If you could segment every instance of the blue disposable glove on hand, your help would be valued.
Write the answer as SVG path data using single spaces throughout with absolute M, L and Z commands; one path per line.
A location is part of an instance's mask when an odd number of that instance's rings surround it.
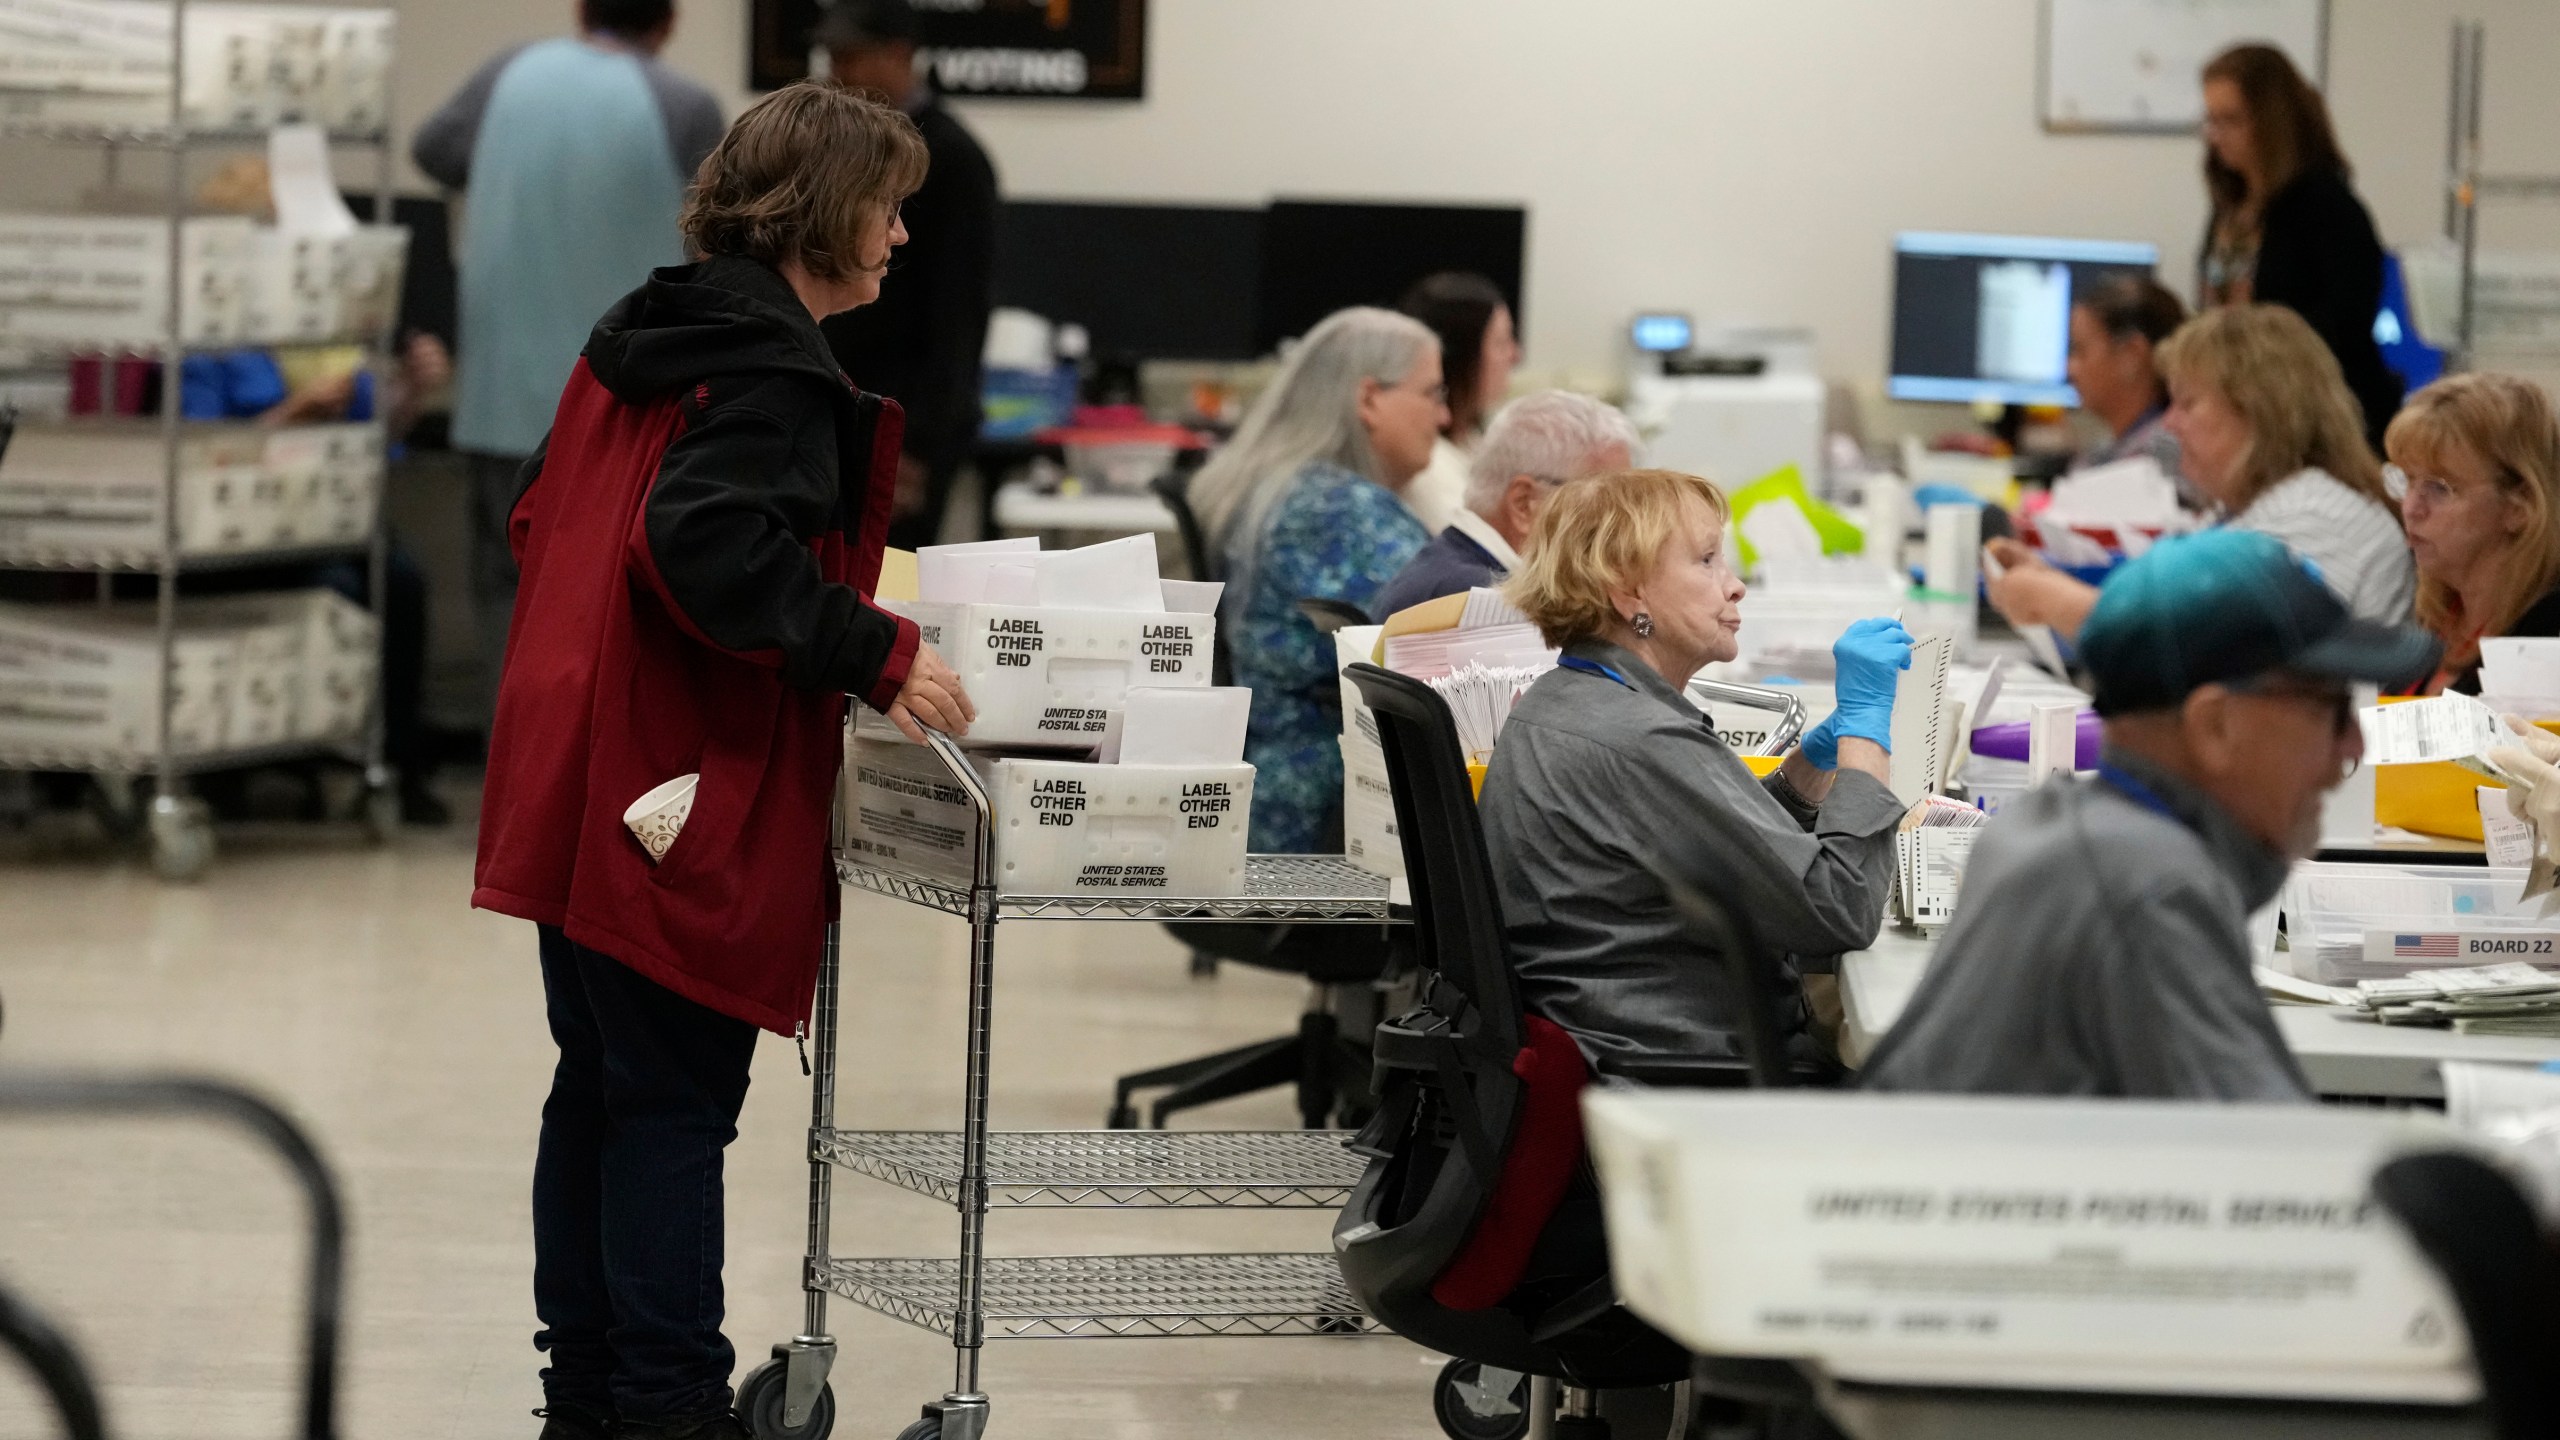
M 1913 638 L 1898 620 L 1878 617 L 1859 620 L 1847 629 L 1833 647 L 1837 671 L 1835 710 L 1804 736 L 1800 747 L 1807 760 L 1825 771 L 1836 767 L 1838 739 L 1851 736 L 1868 739 L 1889 751 L 1891 717 L 1900 671 L 1910 668 Z

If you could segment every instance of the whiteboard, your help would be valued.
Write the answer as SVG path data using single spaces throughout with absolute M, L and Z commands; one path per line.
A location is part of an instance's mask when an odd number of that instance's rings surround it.
M 2252 41 L 2276 44 L 2317 85 L 2324 83 L 2327 0 L 2045 0 L 2041 119 L 2051 131 L 2187 131 L 2202 123 L 2199 71 L 2211 58 L 2231 45 Z

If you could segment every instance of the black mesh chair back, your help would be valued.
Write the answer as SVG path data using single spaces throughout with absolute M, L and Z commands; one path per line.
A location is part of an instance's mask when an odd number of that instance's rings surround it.
M 1329 597 L 1302 597 L 1296 603 L 1298 611 L 1322 635 L 1330 636 L 1342 629 L 1371 623 L 1367 612 L 1352 602 Z
M 2443 1275 L 2461 1311 L 2488 1407 L 2501 1440 L 2547 1440 L 2560 1431 L 2560 1261 L 2530 1202 L 2505 1175 L 2477 1157 L 2457 1152 L 2404 1156 L 2381 1167 L 2373 1181 L 2374 1196 L 2402 1223 L 2419 1249 Z
M 1149 488 L 1173 515 L 1190 577 L 1198 582 L 1223 580 L 1222 570 L 1188 497 L 1189 485 L 1197 467 L 1178 464 L 1149 481 Z M 1217 644 L 1212 649 L 1211 684 L 1223 687 L 1232 684 L 1232 667 L 1222 623 Z M 1245 597 L 1221 598 L 1221 607 L 1242 606 Z
M 1379 1109 L 1352 1147 L 1371 1161 L 1334 1227 L 1336 1255 L 1353 1295 L 1388 1328 L 1420 1344 L 1469 1361 L 1518 1371 L 1557 1374 L 1555 1355 L 1507 1308 L 1453 1311 L 1434 1300 L 1432 1288 L 1472 1235 L 1491 1198 L 1519 1113 L 1524 1087 L 1510 1067 L 1523 1041 L 1522 1014 L 1481 827 L 1453 722 L 1442 698 L 1418 680 L 1357 663 L 1346 672 L 1373 713 L 1387 763 L 1411 896 L 1413 953 L 1425 983 L 1420 1004 L 1379 1027 L 1374 1038 Z
M 1346 671 L 1376 720 L 1387 763 L 1413 907 L 1417 960 L 1470 999 L 1485 1037 L 1508 1057 L 1522 1042 L 1522 1002 L 1511 966 L 1499 901 L 1465 757 L 1446 703 L 1425 682 L 1362 662 Z
M 1194 580 L 1209 581 L 1222 578 L 1195 512 L 1189 503 L 1188 490 L 1193 471 L 1177 467 L 1163 472 L 1149 482 L 1149 488 L 1173 515 L 1190 575 Z

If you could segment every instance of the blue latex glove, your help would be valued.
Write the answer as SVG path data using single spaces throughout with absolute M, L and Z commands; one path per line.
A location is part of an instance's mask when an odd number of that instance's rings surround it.
M 1850 736 L 1867 739 L 1890 751 L 1890 724 L 1900 671 L 1910 668 L 1913 639 L 1898 619 L 1875 617 L 1856 621 L 1832 647 L 1837 669 L 1835 710 L 1805 735 L 1799 745 L 1807 760 L 1826 771 L 1836 766 L 1838 740 Z

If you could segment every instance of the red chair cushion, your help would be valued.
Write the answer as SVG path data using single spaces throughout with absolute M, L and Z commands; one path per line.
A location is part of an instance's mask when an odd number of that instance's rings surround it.
M 1525 1086 L 1517 1122 L 1488 1205 L 1464 1246 L 1432 1286 L 1433 1300 L 1452 1311 L 1482 1310 L 1500 1303 L 1517 1287 L 1536 1243 L 1568 1187 L 1585 1151 L 1578 1099 L 1588 1077 L 1587 1066 L 1569 1032 L 1545 1018 L 1527 1016 L 1524 1043 L 1511 1065 Z

